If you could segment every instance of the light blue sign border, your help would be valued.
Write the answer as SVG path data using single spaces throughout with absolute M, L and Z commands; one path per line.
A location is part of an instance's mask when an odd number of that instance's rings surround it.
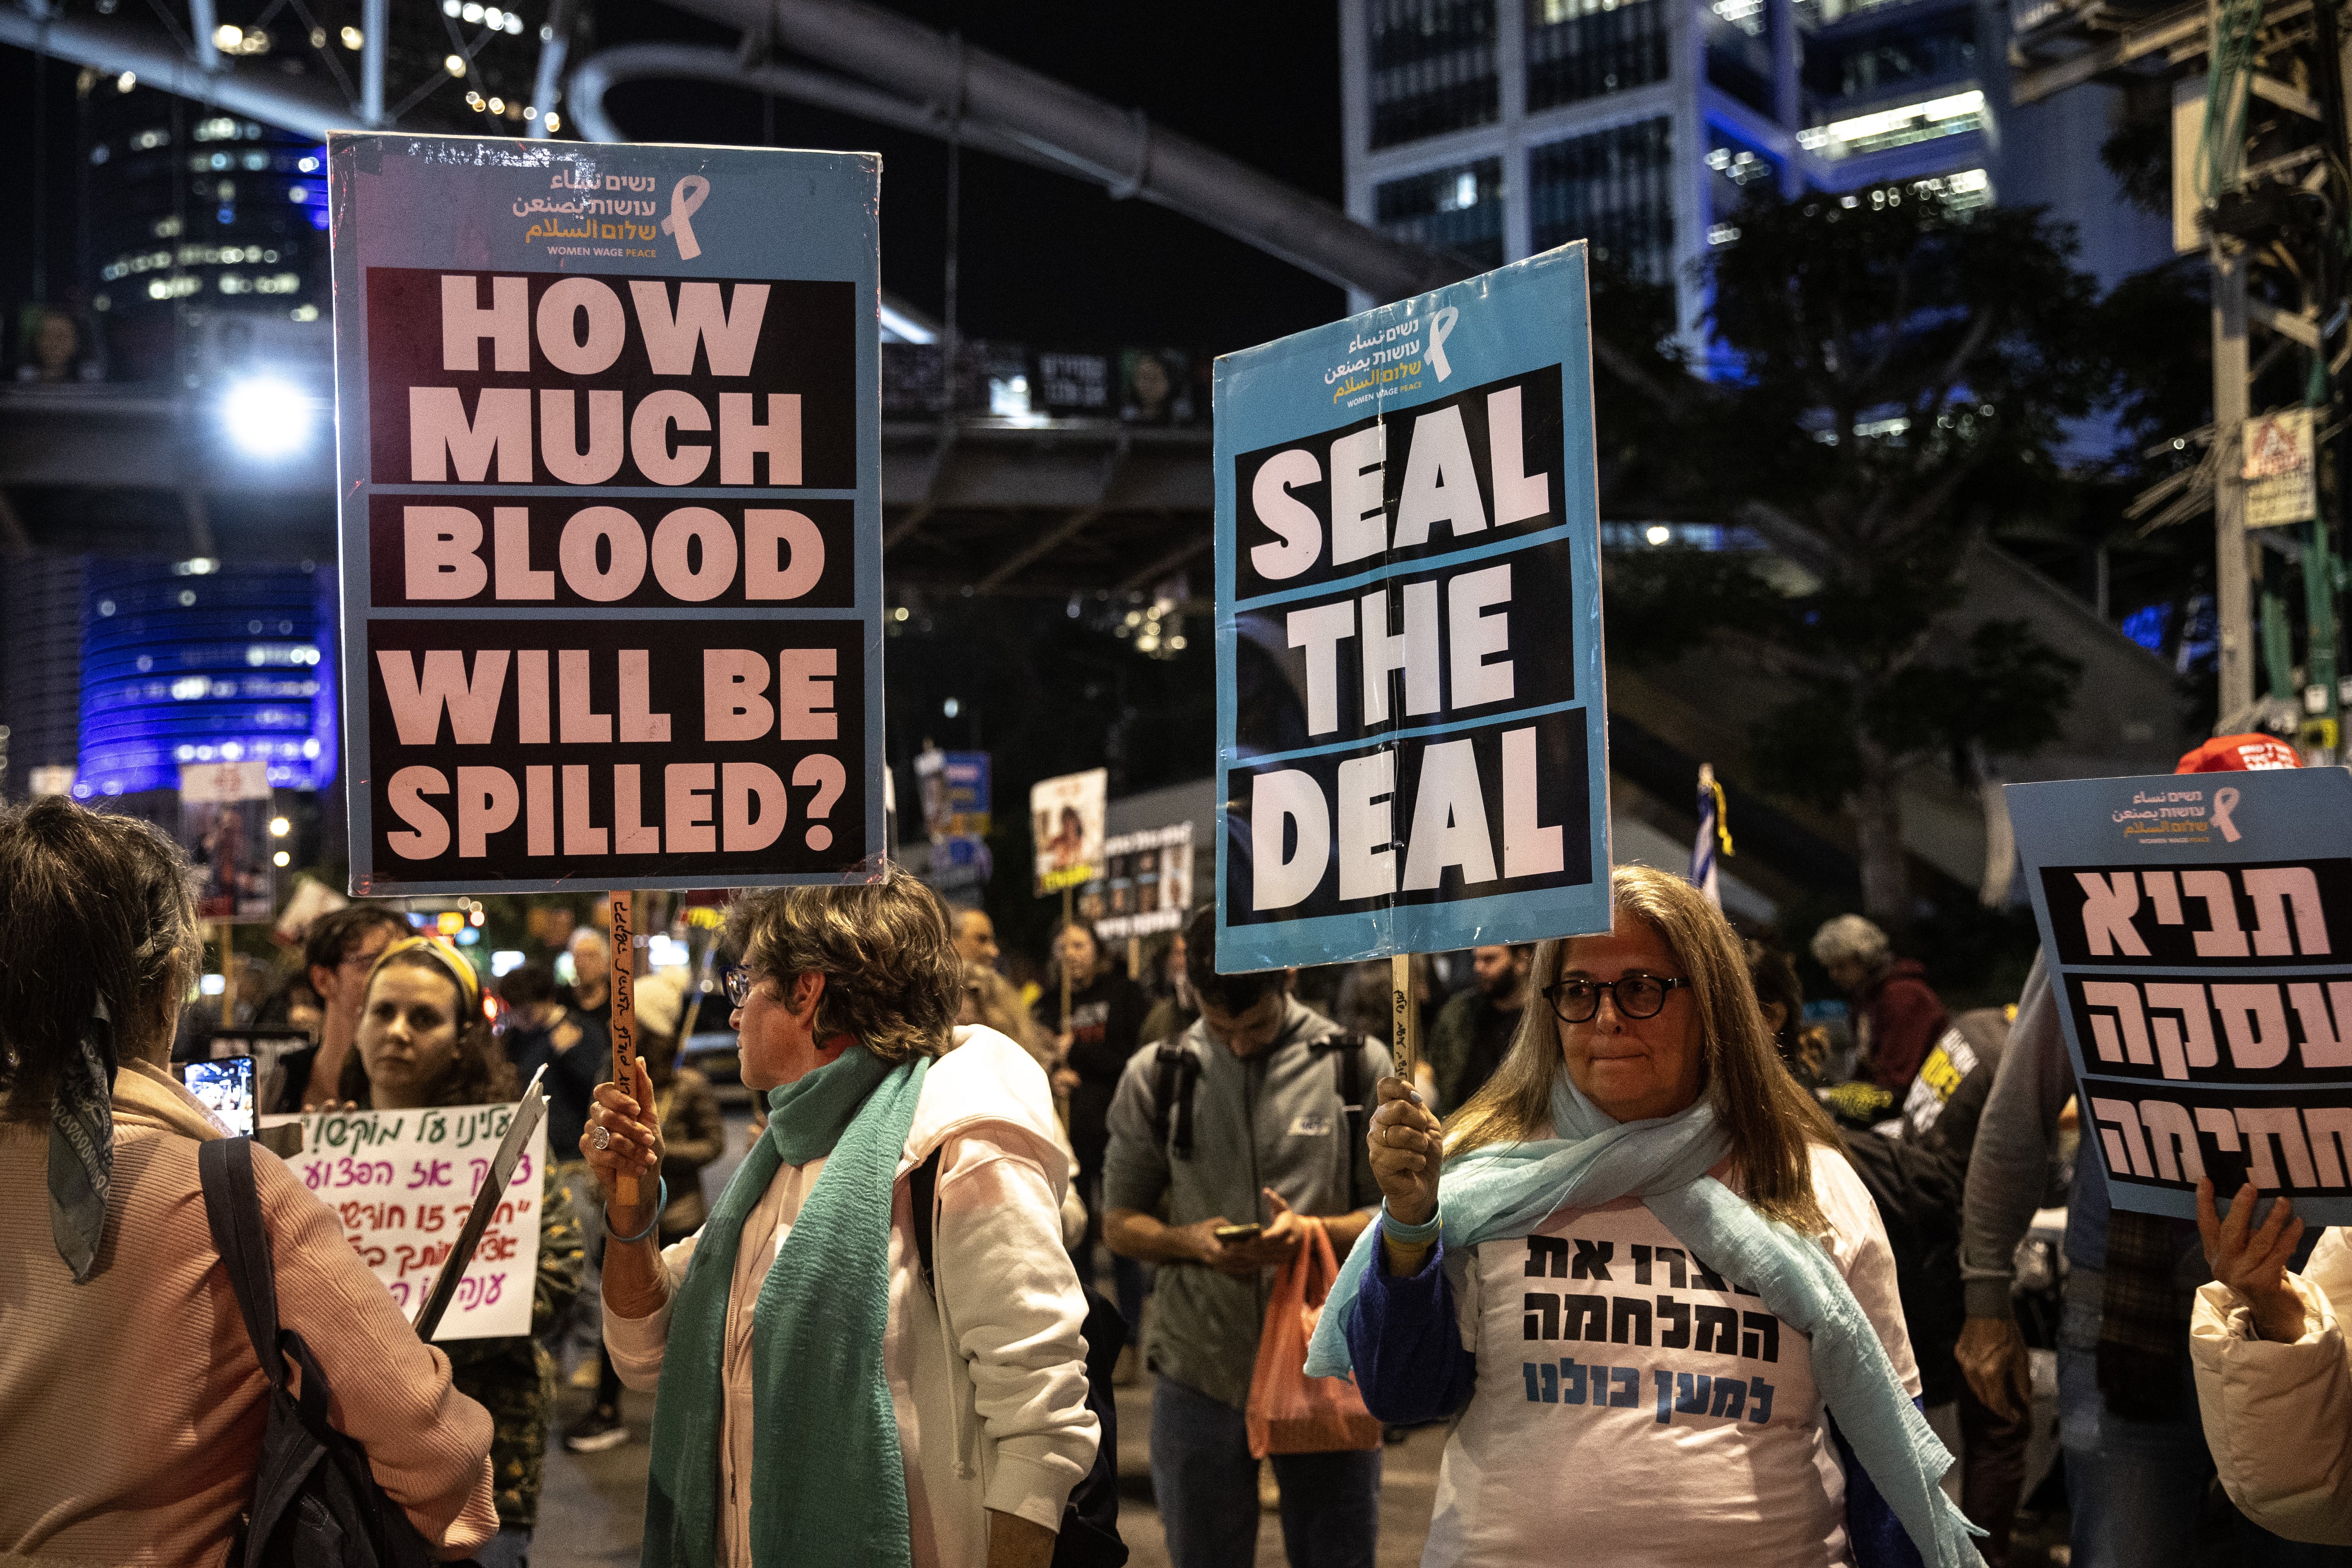
M 2099 1084 L 2135 1097 L 2166 1081 L 2092 1073 L 2065 994 L 2066 977 L 2257 981 L 2263 972 L 2245 966 L 2115 964 L 2061 964 L 2041 871 L 2053 866 L 2168 869 L 2186 862 L 2252 864 L 2352 854 L 2352 774 L 2340 767 L 2154 775 L 2010 784 L 2004 792 L 2070 1059 L 2085 1100 Z M 2186 1219 L 2196 1218 L 2195 1194 L 2116 1175 L 2104 1165 L 2114 1207 Z M 2352 1225 L 2352 1198 L 2297 1194 L 2295 1211 L 2315 1225 Z M 2352 977 L 2352 932 L 2346 932 L 2347 949 L 2341 961 L 2299 956 L 2279 962 L 2297 976 Z M 2202 1086 L 2246 1098 L 2312 1089 L 2315 1084 L 2213 1084 Z M 2084 1142 L 2107 1157 L 2085 1106 Z M 2216 792 L 2234 789 L 2235 798 L 2216 821 Z
M 582 875 L 425 881 L 386 877 L 373 862 L 365 628 L 371 618 L 512 620 L 512 606 L 370 609 L 368 387 L 365 271 L 375 267 L 848 281 L 863 301 L 856 339 L 856 489 L 692 489 L 695 497 L 851 498 L 855 521 L 854 610 L 565 608 L 563 617 L 691 621 L 698 618 L 858 619 L 864 622 L 865 858 L 886 851 L 879 402 L 878 155 L 864 153 L 658 144 L 612 144 L 373 132 L 331 133 L 328 141 L 335 317 L 345 783 L 349 804 L 352 889 L 372 895 L 561 892 L 607 885 L 590 861 Z M 559 173 L 585 183 L 615 174 L 652 180 L 656 206 L 666 212 L 683 178 L 698 175 L 710 188 L 688 215 L 698 257 L 683 259 L 677 238 L 663 232 L 654 258 L 549 254 L 531 235 L 530 200 L 562 201 L 551 181 Z M 838 881 L 841 872 L 749 876 L 734 870 L 665 877 L 628 874 L 627 886 L 649 890 Z M 432 487 L 440 495 L 677 498 L 679 489 L 553 486 Z M 387 493 L 416 487 L 385 483 Z
M 1585 244 L 1581 240 L 1468 280 L 1219 359 L 1215 366 L 1215 513 L 1217 700 L 1217 964 L 1225 973 L 1335 963 L 1605 931 L 1611 926 L 1608 745 Z M 1240 755 L 1236 740 L 1238 616 L 1252 607 L 1328 595 L 1402 574 L 1427 575 L 1467 562 L 1533 548 L 1569 552 L 1576 600 L 1545 611 L 1575 617 L 1574 692 L 1563 700 L 1522 678 L 1531 700 L 1508 711 L 1393 731 L 1389 738 L 1420 737 L 1580 708 L 1585 716 L 1591 882 L 1579 886 L 1276 921 L 1229 923 L 1226 906 L 1234 781 L 1276 757 Z M 1355 424 L 1376 411 L 1385 417 L 1478 385 L 1556 364 L 1562 377 L 1561 523 L 1524 536 L 1487 539 L 1465 549 L 1385 564 L 1341 580 L 1237 600 L 1238 518 L 1234 461 L 1240 454 Z M 1373 370 L 1360 394 L 1346 390 L 1367 342 L 1404 342 L 1447 307 L 1457 312 L 1436 352 L 1423 353 L 1430 374 L 1399 378 L 1414 389 L 1393 393 Z M 1378 742 L 1361 740 L 1278 754 L 1286 757 L 1373 749 Z

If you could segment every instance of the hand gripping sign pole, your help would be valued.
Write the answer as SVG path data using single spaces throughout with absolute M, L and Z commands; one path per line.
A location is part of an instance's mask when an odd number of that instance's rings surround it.
M 1413 1083 L 1418 1047 L 1418 1010 L 1414 1001 L 1411 954 L 1402 952 L 1391 955 L 1392 1048 L 1395 1074 L 1409 1085 Z
M 610 987 L 611 1014 L 610 1027 L 614 1083 L 634 1093 L 636 1052 L 634 1037 L 634 929 L 631 891 L 616 890 L 609 894 L 611 961 Z M 615 1179 L 615 1196 L 625 1207 L 637 1203 L 638 1178 L 625 1173 Z

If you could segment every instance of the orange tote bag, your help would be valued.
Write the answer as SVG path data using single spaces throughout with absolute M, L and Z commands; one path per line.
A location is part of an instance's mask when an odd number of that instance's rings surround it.
M 1339 1269 L 1324 1221 L 1299 1215 L 1307 1232 L 1302 1245 L 1279 1272 L 1265 1321 L 1245 1415 L 1252 1457 L 1378 1448 L 1382 1441 L 1382 1425 L 1370 1414 L 1351 1377 L 1309 1377 L 1304 1371 L 1308 1343 Z

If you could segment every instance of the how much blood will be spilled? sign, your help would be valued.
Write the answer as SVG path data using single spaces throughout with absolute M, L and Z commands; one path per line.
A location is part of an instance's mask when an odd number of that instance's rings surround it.
M 339 133 L 329 141 L 338 352 L 344 685 L 354 893 L 550 889 L 567 885 L 669 888 L 832 879 L 882 847 L 877 158 L 855 154 Z

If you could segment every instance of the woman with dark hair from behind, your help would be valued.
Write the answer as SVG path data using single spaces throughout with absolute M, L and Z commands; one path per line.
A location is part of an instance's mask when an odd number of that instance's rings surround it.
M 0 815 L 0 1266 L 10 1280 L 0 1346 L 0 1396 L 14 1459 L 0 1501 L 0 1562 L 220 1563 L 252 1503 L 268 1390 L 207 1225 L 197 1171 L 197 1145 L 224 1135 L 168 1070 L 167 1049 L 202 952 L 182 854 L 152 826 L 50 798 Z M 280 1323 L 306 1341 L 334 1392 L 330 1419 L 368 1451 L 376 1479 L 433 1547 L 452 1557 L 474 1551 L 494 1532 L 488 1415 L 454 1387 L 444 1353 L 420 1342 L 333 1218 L 275 1156 L 257 1146 L 253 1171 L 270 1243 Z
M 509 1102 L 520 1093 L 517 1076 L 492 1036 L 473 968 L 457 949 L 435 938 L 416 936 L 394 943 L 379 957 L 366 981 L 353 1058 L 359 1077 L 347 1071 L 344 1085 L 362 1109 L 404 1110 Z M 474 1555 L 483 1568 L 523 1568 L 535 1522 L 549 1429 L 556 1397 L 554 1356 L 541 1341 L 580 1290 L 585 1250 L 572 1194 L 551 1145 L 540 1188 L 540 1246 L 530 1334 L 457 1341 L 446 1346 L 457 1387 L 488 1409 L 496 1426 L 491 1450 L 496 1471 L 498 1537 Z

